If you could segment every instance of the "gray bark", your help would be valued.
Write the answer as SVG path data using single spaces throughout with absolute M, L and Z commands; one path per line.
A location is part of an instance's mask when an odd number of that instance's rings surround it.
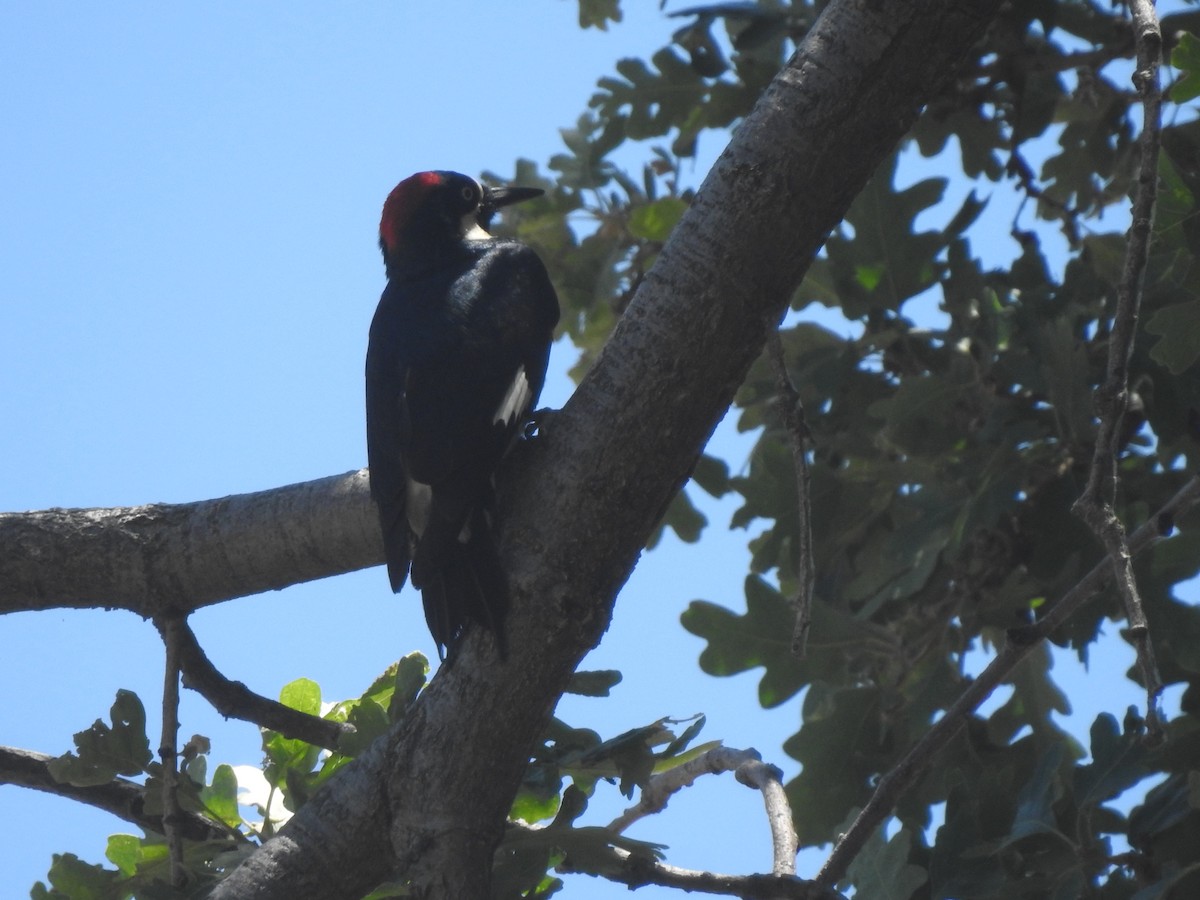
M 170 612 L 189 612 L 207 605 L 382 563 L 382 545 L 365 469 L 275 489 L 184 504 L 151 504 L 128 508 L 52 509 L 26 513 L 0 513 L 0 612 L 43 610 L 53 608 L 123 608 L 147 617 Z

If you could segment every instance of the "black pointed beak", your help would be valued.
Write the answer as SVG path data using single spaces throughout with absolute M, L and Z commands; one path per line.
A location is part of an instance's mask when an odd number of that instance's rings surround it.
M 535 198 L 544 194 L 544 189 L 518 186 L 486 187 L 485 185 L 481 206 L 481 214 L 489 215 L 499 208 Z

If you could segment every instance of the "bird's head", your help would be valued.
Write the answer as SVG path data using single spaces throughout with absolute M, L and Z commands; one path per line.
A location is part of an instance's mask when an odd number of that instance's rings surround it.
M 424 253 L 465 240 L 477 240 L 490 238 L 486 230 L 493 214 L 501 207 L 539 196 L 544 193 L 541 189 L 524 187 L 489 187 L 466 175 L 447 171 L 428 171 L 415 174 L 400 182 L 387 197 L 382 212 L 379 243 L 387 266 L 407 253 Z

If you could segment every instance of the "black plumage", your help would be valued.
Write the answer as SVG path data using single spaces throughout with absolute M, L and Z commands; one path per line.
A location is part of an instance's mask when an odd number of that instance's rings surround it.
M 378 507 L 392 589 L 399 592 L 408 575 L 422 592 L 427 623 L 441 655 L 473 620 L 496 632 L 503 648 L 503 621 L 507 606 L 507 582 L 497 557 L 493 534 L 494 474 L 501 460 L 522 435 L 543 385 L 551 341 L 560 310 L 544 265 L 532 250 L 518 241 L 491 237 L 484 229 L 495 208 L 542 193 L 524 188 L 487 189 L 464 174 L 427 171 L 401 182 L 386 201 L 379 236 L 389 279 L 372 322 L 366 364 L 366 404 L 371 493 Z

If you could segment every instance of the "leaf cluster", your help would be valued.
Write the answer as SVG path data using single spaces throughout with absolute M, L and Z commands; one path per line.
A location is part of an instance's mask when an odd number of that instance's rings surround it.
M 298 712 L 356 726 L 335 752 L 262 728 L 264 786 L 241 784 L 233 767 L 221 764 L 207 782 L 208 739 L 195 735 L 184 750 L 179 793 L 181 808 L 207 818 L 227 839 L 185 842 L 184 867 L 188 884 L 182 894 L 172 886 L 167 842 L 158 831 L 111 835 L 104 855 L 113 868 L 85 862 L 73 854 L 55 854 L 46 882 L 36 884 L 30 895 L 37 900 L 56 898 L 111 900 L 202 896 L 307 801 L 348 762 L 401 719 L 426 682 L 430 665 L 418 652 L 393 663 L 358 699 L 324 704 L 319 685 L 303 677 L 283 686 L 279 701 Z M 494 895 L 498 897 L 548 897 L 563 885 L 553 868 L 600 872 L 611 866 L 610 849 L 615 847 L 641 858 L 660 859 L 661 847 L 629 838 L 607 825 L 577 824 L 599 784 L 617 784 L 628 798 L 652 776 L 688 761 L 717 744 L 690 746 L 704 725 L 703 715 L 681 723 L 665 718 L 606 740 L 591 730 L 552 719 L 532 757 L 511 811 L 509 832 L 495 854 Z M 64 754 L 49 765 L 56 780 L 77 785 L 107 784 L 116 775 L 143 777 L 143 809 L 147 816 L 162 816 L 162 765 L 152 759 L 143 704 L 135 694 L 121 690 L 111 709 L 111 725 L 100 721 L 75 736 L 76 752 Z M 603 698 L 621 678 L 615 671 L 585 671 L 574 675 L 567 692 Z M 372 900 L 407 895 L 403 884 L 384 884 L 371 894 Z
M 753 559 L 742 613 L 722 601 L 696 600 L 683 615 L 683 626 L 707 641 L 700 666 L 719 677 L 761 667 L 758 700 L 771 708 L 802 694 L 801 726 L 784 747 L 803 767 L 788 788 L 802 845 L 824 845 L 970 681 L 975 659 L 1047 610 L 1101 558 L 1101 548 L 1070 510 L 1086 481 L 1097 424 L 1093 395 L 1105 376 L 1110 326 L 1124 265 L 1127 200 L 1138 176 L 1132 30 L 1121 6 L 1029 0 L 1012 4 L 852 207 L 797 291 L 781 334 L 790 376 L 808 412 L 816 590 L 808 656 L 798 661 L 789 652 L 798 564 L 797 486 L 774 373 L 765 357 L 751 370 L 737 398 L 741 428 L 758 436 L 747 467 L 705 456 L 695 479 L 709 493 L 741 498 L 731 526 L 748 530 Z M 1181 805 L 1178 819 L 1144 813 L 1181 801 L 1181 758 L 1196 713 L 1200 667 L 1191 646 L 1200 616 L 1176 591 L 1200 569 L 1194 520 L 1137 566 L 1164 681 L 1183 686 L 1182 715 L 1171 725 L 1168 754 L 1143 748 L 1135 715 L 1122 730 L 1102 715 L 1085 747 L 1057 723 L 1070 704 L 1052 677 L 1050 651 L 1038 651 L 1013 676 L 1007 698 L 977 716 L 896 812 L 902 831 L 870 847 L 850 882 L 869 891 L 868 867 L 890 872 L 888 896 L 1126 896 L 1175 892 L 1196 862 L 1195 844 L 1165 840 L 1170 828 L 1194 828 Z M 585 367 L 639 279 L 633 248 L 648 249 L 631 225 L 660 200 L 656 185 L 685 206 L 691 195 L 681 175 L 706 130 L 724 130 L 748 112 L 765 82 L 825 4 L 762 2 L 700 6 L 673 13 L 686 24 L 650 59 L 619 62 L 568 139 L 569 159 L 555 159 L 559 191 L 602 224 L 579 241 L 590 260 L 608 260 L 586 303 L 565 292 Z M 1151 259 L 1143 284 L 1141 331 L 1130 364 L 1131 401 L 1121 437 L 1117 511 L 1129 529 L 1140 524 L 1197 469 L 1200 436 L 1199 125 L 1187 107 L 1167 107 Z M 1196 96 L 1195 12 L 1164 8 L 1169 100 L 1182 105 Z M 1104 594 L 1053 637 L 1087 663 L 1108 622 L 1124 616 L 1116 597 Z M 699 540 L 707 521 L 682 492 L 663 521 L 687 540 Z M 640 141 L 649 160 L 636 180 L 611 161 Z M 1144 780 L 1153 788 L 1130 816 L 1136 796 L 1112 802 Z

